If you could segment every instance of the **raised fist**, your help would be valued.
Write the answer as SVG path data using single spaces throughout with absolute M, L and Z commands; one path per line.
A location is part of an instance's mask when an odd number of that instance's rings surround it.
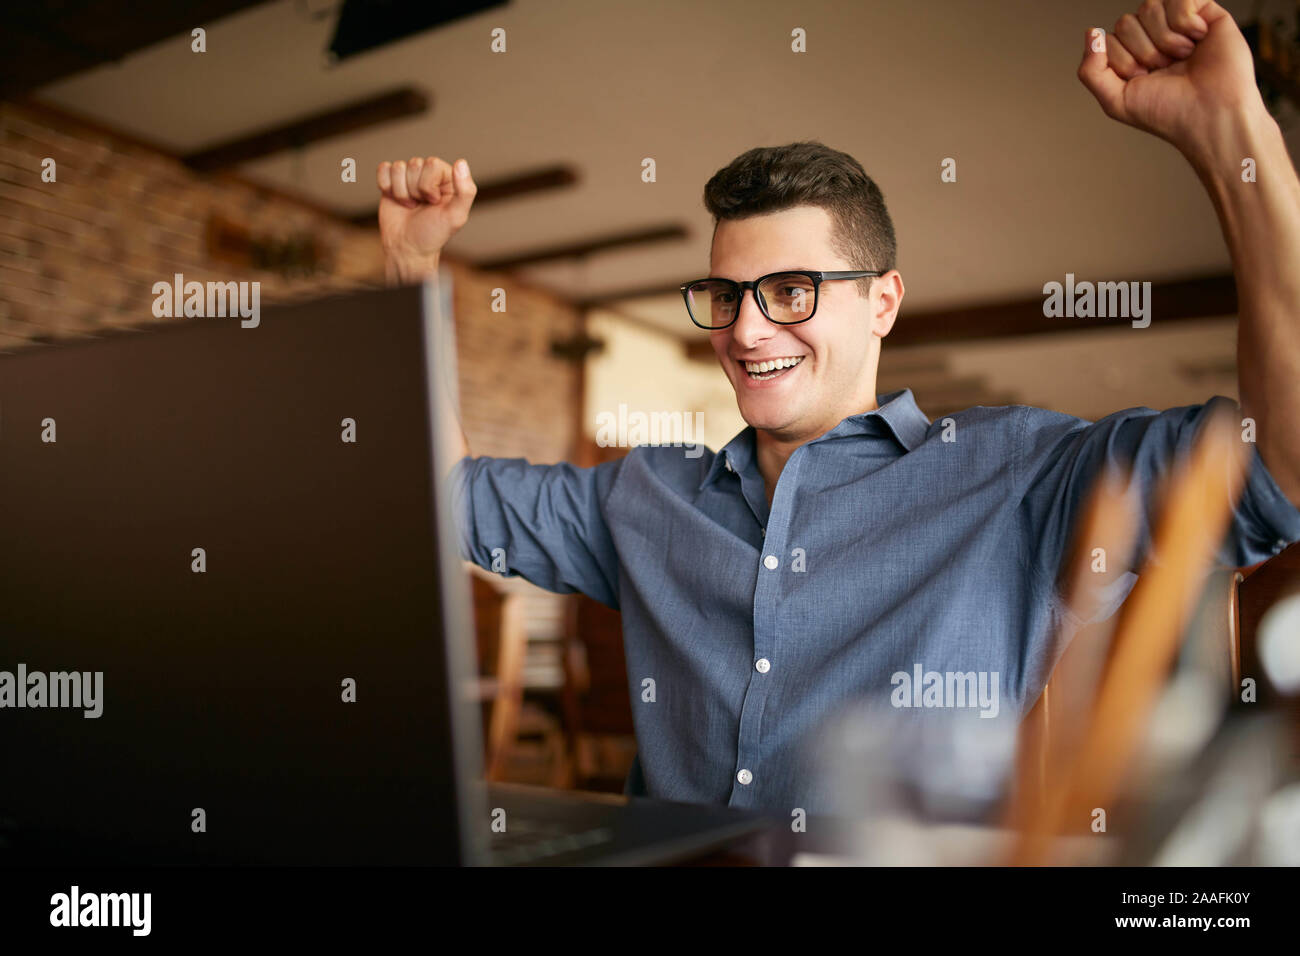
M 377 180 L 381 195 L 378 218 L 383 246 L 387 256 L 389 278 L 410 281 L 422 278 L 436 269 L 438 257 L 444 245 L 466 222 L 477 189 L 465 160 L 459 159 L 454 167 L 435 155 L 424 158 L 415 157 L 408 161 L 384 162 L 378 166 Z

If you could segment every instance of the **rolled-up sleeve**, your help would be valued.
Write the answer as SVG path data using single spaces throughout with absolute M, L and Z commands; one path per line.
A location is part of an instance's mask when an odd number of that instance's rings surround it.
M 581 592 L 608 606 L 617 608 L 618 558 L 604 516 L 604 505 L 617 479 L 622 459 L 583 469 L 570 464 L 538 465 L 519 459 L 465 457 L 448 473 L 449 497 L 458 528 L 460 556 L 487 570 L 520 576 L 538 586 L 556 593 Z
M 1239 412 L 1233 400 L 1218 395 L 1205 404 L 1156 411 L 1148 408 L 1131 408 L 1092 422 L 1026 407 L 1021 428 L 1020 454 L 1018 465 L 1031 532 L 1037 540 L 1032 549 L 1040 570 L 1054 577 L 1059 572 L 1074 527 L 1095 480 L 1108 469 L 1132 469 L 1130 490 L 1138 504 L 1138 548 L 1132 565 L 1135 569 L 1150 549 L 1159 489 L 1176 464 L 1186 458 L 1206 420 L 1222 407 Z M 1300 539 L 1300 510 L 1283 495 L 1252 443 L 1248 478 L 1216 558 L 1222 567 L 1246 566 L 1268 559 L 1290 543 Z

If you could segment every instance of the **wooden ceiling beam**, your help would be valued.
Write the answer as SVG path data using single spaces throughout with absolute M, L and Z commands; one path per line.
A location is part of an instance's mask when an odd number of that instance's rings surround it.
M 258 131 L 185 156 L 183 160 L 190 168 L 202 172 L 211 172 L 230 168 L 246 162 L 393 121 L 423 114 L 431 108 L 431 96 L 413 87 L 404 87 Z
M 540 248 L 532 251 L 475 262 L 475 266 L 480 269 L 505 271 L 546 262 L 583 257 L 616 249 L 667 241 L 681 241 L 689 238 L 689 231 L 679 223 L 645 228 L 569 243 Z
M 914 312 L 903 310 L 887 340 L 890 346 L 913 345 L 1046 334 L 1087 329 L 1131 328 L 1129 319 L 1111 317 L 1049 317 L 1044 315 L 1045 295 L 1029 297 L 993 303 Z M 1234 276 L 1229 272 L 1193 278 L 1152 283 L 1148 302 L 1152 326 L 1178 321 L 1233 314 L 1238 310 Z

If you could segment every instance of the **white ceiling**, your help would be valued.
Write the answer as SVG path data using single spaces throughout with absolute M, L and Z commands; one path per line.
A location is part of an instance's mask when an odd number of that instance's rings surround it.
M 908 310 L 1040 294 L 1043 282 L 1064 277 L 1152 280 L 1227 269 L 1230 263 L 1209 201 L 1186 162 L 1169 145 L 1107 119 L 1075 76 L 1089 26 L 1109 26 L 1136 1 L 858 2 L 747 0 L 624 2 L 520 0 L 330 67 L 323 56 L 333 29 L 333 6 L 323 0 L 278 0 L 207 26 L 207 53 L 194 54 L 185 35 L 40 90 L 37 96 L 183 153 L 404 85 L 420 85 L 436 98 L 431 113 L 245 165 L 241 172 L 349 212 L 374 208 L 373 168 L 379 161 L 425 154 L 467 157 L 480 182 L 558 162 L 573 165 L 581 177 L 577 187 L 483 206 L 447 249 L 471 261 L 669 222 L 686 223 L 692 238 L 522 270 L 522 276 L 572 297 L 679 282 L 706 273 L 711 222 L 700 201 L 709 175 L 748 148 L 814 138 L 855 155 L 881 186 L 895 221 Z M 689 334 L 679 298 L 632 304 L 640 317 Z M 958 160 L 958 183 L 941 184 L 938 165 L 945 156 Z M 339 182 L 341 158 L 357 159 L 361 183 Z M 507 30 L 508 53 L 491 53 L 489 30 Z M 806 29 L 808 53 L 790 53 L 790 30 Z M 658 182 L 641 183 L 642 158 L 656 159 Z M 1250 15 L 1254 3 L 1228 3 L 1238 18 Z

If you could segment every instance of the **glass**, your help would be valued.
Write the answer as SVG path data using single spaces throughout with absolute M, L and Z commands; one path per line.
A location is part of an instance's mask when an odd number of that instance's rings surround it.
M 736 321 L 745 289 L 753 288 L 759 308 L 767 319 L 777 324 L 790 325 L 808 321 L 815 314 L 820 284 L 825 281 L 881 276 L 879 271 L 796 271 L 771 273 L 752 281 L 738 282 L 734 280 L 708 277 L 683 284 L 680 288 L 692 321 L 698 327 L 713 331 L 727 328 Z

